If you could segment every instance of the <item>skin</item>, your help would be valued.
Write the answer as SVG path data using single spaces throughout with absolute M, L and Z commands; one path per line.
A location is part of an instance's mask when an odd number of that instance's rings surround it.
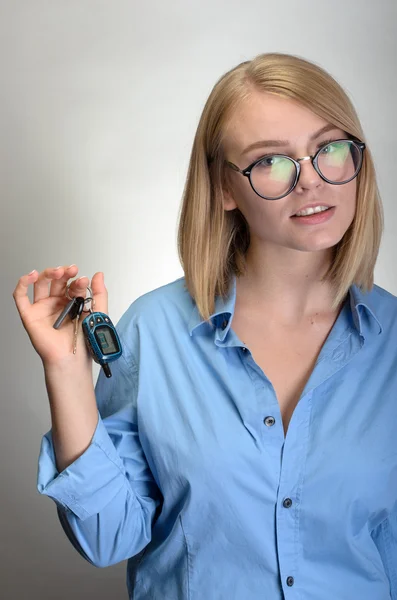
M 68 301 L 65 295 L 66 287 L 69 280 L 76 277 L 78 273 L 77 265 L 65 265 L 57 268 L 49 267 L 40 272 L 34 271 L 30 274 L 23 275 L 19 280 L 13 294 L 15 303 L 23 324 L 35 349 L 45 365 L 55 365 L 71 363 L 76 366 L 76 361 L 91 369 L 91 361 L 85 349 L 83 336 L 80 325 L 78 339 L 77 354 L 73 356 L 72 349 L 74 324 L 68 317 L 58 330 L 53 329 L 53 324 Z M 95 310 L 107 313 L 108 303 L 107 293 L 102 271 L 94 274 L 91 281 L 85 276 L 75 279 L 70 286 L 69 295 L 87 297 L 87 286 L 91 287 L 95 304 Z M 33 284 L 33 303 L 28 296 L 28 287 Z
M 340 241 L 354 219 L 356 204 L 356 179 L 344 185 L 333 185 L 323 181 L 314 169 L 310 161 L 302 161 L 299 181 L 294 190 L 284 198 L 274 201 L 264 200 L 252 190 L 248 178 L 226 167 L 226 178 L 224 207 L 226 211 L 239 209 L 247 220 L 251 235 L 251 242 L 247 255 L 247 273 L 237 279 L 237 294 L 236 311 L 243 308 L 254 314 L 268 314 L 276 324 L 296 326 L 303 325 L 315 315 L 331 315 L 332 290 L 329 285 L 319 281 L 331 259 L 331 248 Z M 313 155 L 320 144 L 328 140 L 347 137 L 343 130 L 336 128 L 321 135 L 312 143 L 308 138 L 329 123 L 294 101 L 254 90 L 251 97 L 236 109 L 225 132 L 224 148 L 227 159 L 243 169 L 255 160 L 269 153 L 284 153 L 294 158 Z M 314 202 L 320 205 L 324 203 L 336 206 L 335 214 L 330 220 L 322 224 L 306 226 L 297 223 L 290 217 L 302 206 Z M 287 146 L 252 150 L 243 155 L 243 149 L 259 140 L 278 140 L 289 140 Z
M 247 257 L 247 272 L 237 280 L 237 298 L 233 326 L 245 336 L 260 364 L 269 364 L 269 356 L 257 351 L 265 338 L 271 351 L 271 376 L 280 401 L 285 431 L 296 400 L 289 387 L 282 387 L 274 363 L 279 363 L 278 356 L 288 356 L 283 327 L 288 327 L 288 344 L 298 350 L 288 362 L 297 368 L 290 376 L 291 386 L 300 388 L 308 366 L 300 360 L 295 362 L 296 354 L 310 357 L 317 352 L 334 319 L 330 306 L 332 295 L 328 285 L 319 281 L 330 260 L 331 248 L 341 239 L 353 220 L 355 212 L 356 180 L 341 186 L 328 185 L 317 175 L 310 162 L 303 162 L 299 183 L 292 193 L 278 201 L 267 201 L 256 195 L 245 176 L 227 169 L 224 210 L 241 210 L 251 230 L 251 242 Z M 65 296 L 66 283 L 78 274 L 78 266 L 66 265 L 57 269 L 51 268 L 21 276 L 13 294 L 20 317 L 33 345 L 43 362 L 50 405 L 57 468 L 61 472 L 86 450 L 90 443 L 97 424 L 97 410 L 92 377 L 92 361 L 85 349 L 83 335 L 80 327 L 76 354 L 72 354 L 74 324 L 67 318 L 59 330 L 53 330 L 53 323 L 68 301 Z M 324 120 L 292 101 L 254 91 L 249 100 L 237 108 L 226 131 L 224 146 L 228 160 L 243 168 L 270 150 L 242 153 L 246 146 L 261 139 L 284 139 L 289 141 L 285 147 L 274 149 L 296 158 L 314 154 L 318 143 L 345 136 L 342 130 L 331 131 L 309 144 L 309 137 L 326 124 Z M 312 202 L 336 205 L 335 215 L 328 222 L 313 226 L 299 225 L 290 218 L 301 206 Z M 85 296 L 89 283 L 95 300 L 95 310 L 108 313 L 108 297 L 102 272 L 94 274 L 90 284 L 87 277 L 74 281 L 70 288 L 70 296 Z M 315 319 L 318 324 L 309 340 L 306 327 L 307 319 Z M 33 285 L 33 303 L 28 296 L 28 285 Z M 302 340 L 308 341 L 308 348 L 302 346 Z
M 247 273 L 237 279 L 236 314 L 248 314 L 256 325 L 263 320 L 263 314 L 269 315 L 271 323 L 295 328 L 304 327 L 308 319 L 332 319 L 334 315 L 331 310 L 332 290 L 320 280 L 331 258 L 331 248 L 340 241 L 354 218 L 356 203 L 356 179 L 344 185 L 331 185 L 321 179 L 309 161 L 301 162 L 301 174 L 297 187 L 287 196 L 274 202 L 257 197 L 247 178 L 231 169 L 227 169 L 224 210 L 240 209 L 250 226 L 251 242 L 247 255 Z M 338 128 L 324 134 L 314 142 L 309 142 L 310 136 L 328 123 L 292 100 L 253 90 L 250 97 L 236 109 L 225 132 L 224 147 L 227 159 L 242 168 L 269 152 L 285 153 L 295 158 L 314 154 L 318 145 L 327 140 L 345 137 L 345 133 Z M 77 276 L 78 266 L 66 265 L 58 269 L 50 268 L 21 277 L 13 294 L 19 313 L 33 345 L 46 364 L 75 360 L 70 352 L 74 324 L 67 321 L 57 332 L 51 326 L 67 302 L 65 291 L 68 280 Z M 290 218 L 302 205 L 313 202 L 336 205 L 335 215 L 326 223 L 310 226 L 299 225 Z M 99 271 L 93 277 L 91 283 L 87 277 L 74 281 L 70 289 L 70 296 L 86 295 L 86 288 L 90 283 L 96 304 L 96 310 L 107 312 L 107 292 L 102 275 Z M 253 150 L 243 155 L 244 148 L 261 139 L 283 139 L 289 142 L 284 147 Z M 28 297 L 28 287 L 33 284 L 34 291 L 33 304 Z M 83 350 L 83 341 L 80 333 L 79 343 Z
M 76 277 L 78 270 L 77 265 L 66 265 L 58 268 L 48 268 L 39 273 L 35 271 L 20 278 L 13 294 L 14 299 L 23 324 L 36 351 L 42 359 L 51 415 L 53 442 L 57 469 L 60 473 L 81 456 L 90 445 L 98 420 L 98 416 L 92 372 L 92 360 L 85 347 L 81 324 L 79 328 L 76 354 L 72 353 L 74 323 L 67 317 L 59 329 L 55 330 L 52 325 L 68 301 L 64 294 L 69 279 Z M 86 296 L 87 286 L 90 285 L 95 303 L 95 310 L 108 313 L 107 292 L 102 271 L 94 274 L 90 284 L 88 277 L 83 276 L 71 283 L 70 296 Z M 33 302 L 27 297 L 28 287 L 33 283 Z

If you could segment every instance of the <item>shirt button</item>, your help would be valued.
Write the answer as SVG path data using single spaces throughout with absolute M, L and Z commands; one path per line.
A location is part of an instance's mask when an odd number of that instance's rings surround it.
M 283 502 L 283 506 L 286 508 L 290 508 L 292 505 L 292 500 L 290 498 L 286 498 Z
M 264 420 L 265 425 L 269 427 L 274 425 L 275 424 L 275 420 L 274 417 L 270 416 L 267 416 Z
M 290 587 L 294 585 L 294 578 L 292 576 L 288 576 L 286 582 L 289 587 Z
M 222 326 L 222 330 L 226 329 L 227 325 L 228 325 L 228 321 L 226 320 L 225 319 L 222 323 L 221 328 Z

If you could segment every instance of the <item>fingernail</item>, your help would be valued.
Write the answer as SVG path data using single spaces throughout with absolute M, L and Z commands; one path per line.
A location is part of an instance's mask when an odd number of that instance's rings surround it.
M 70 268 L 77 265 L 75 264 L 71 264 L 70 266 L 69 264 L 69 267 L 66 268 Z
M 82 276 L 76 279 L 76 281 L 78 281 L 83 278 L 87 276 Z
M 35 273 L 35 269 L 31 271 L 28 275 L 32 275 L 31 274 Z
M 62 267 L 60 266 L 59 266 L 54 269 L 54 270 L 58 270 Z

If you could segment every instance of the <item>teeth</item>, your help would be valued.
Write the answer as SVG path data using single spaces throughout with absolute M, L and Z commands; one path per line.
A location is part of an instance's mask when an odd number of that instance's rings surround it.
M 322 206 L 315 206 L 317 207 L 305 209 L 301 211 L 297 212 L 295 216 L 305 216 L 316 213 L 322 212 L 328 209 L 330 207 Z

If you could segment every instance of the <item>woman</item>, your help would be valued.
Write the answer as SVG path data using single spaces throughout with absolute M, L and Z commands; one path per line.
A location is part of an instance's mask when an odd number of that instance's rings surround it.
M 107 380 L 101 371 L 94 392 L 91 365 L 80 334 L 76 357 L 71 353 L 72 323 L 53 331 L 52 323 L 65 304 L 66 283 L 78 273 L 76 266 L 26 275 L 20 279 L 13 295 L 30 339 L 43 360 L 53 428 L 44 436 L 39 461 L 38 490 L 56 502 L 62 526 L 77 550 L 94 565 L 104 567 L 129 558 L 127 580 L 130 599 L 235 599 L 376 600 L 397 599 L 397 339 L 396 298 L 372 282 L 382 231 L 382 212 L 371 155 L 357 116 L 346 94 L 330 75 L 308 61 L 284 54 L 265 54 L 235 67 L 217 82 L 205 106 L 194 141 L 181 213 L 178 242 L 184 277 L 140 297 L 126 310 L 117 327 L 125 352 L 112 366 L 113 377 Z M 107 312 L 107 294 L 102 273 L 95 273 L 91 285 L 98 310 Z M 89 279 L 72 282 L 71 294 L 84 295 Z M 34 283 L 34 302 L 31 306 L 25 292 Z

